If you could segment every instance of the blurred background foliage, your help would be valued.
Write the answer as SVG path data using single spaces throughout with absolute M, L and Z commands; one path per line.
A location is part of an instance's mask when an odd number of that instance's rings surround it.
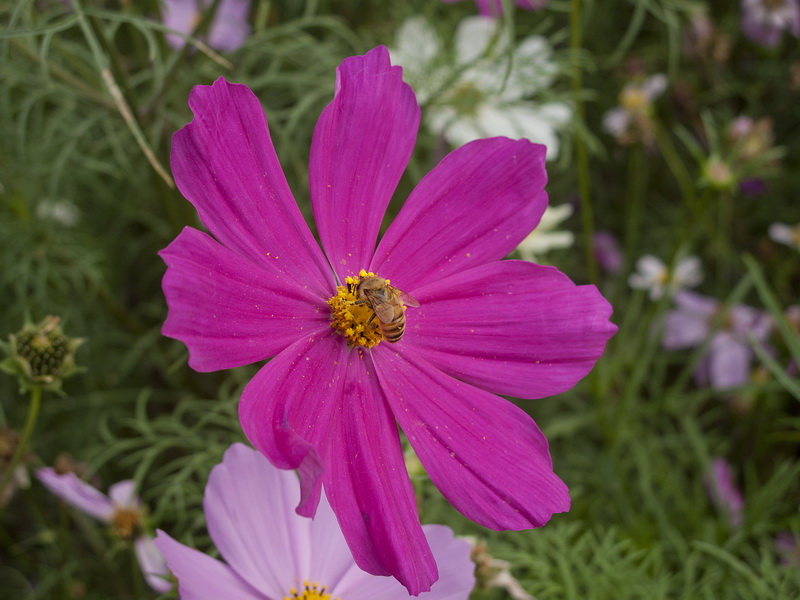
M 584 109 L 561 132 L 561 156 L 548 164 L 550 202 L 578 208 L 563 227 L 579 234 L 575 247 L 546 257 L 578 283 L 596 282 L 614 307 L 613 321 L 621 326 L 593 373 L 568 394 L 521 404 L 548 435 L 556 471 L 571 488 L 572 509 L 538 531 L 489 533 L 460 517 L 423 477 L 416 480 L 423 521 L 442 523 L 487 540 L 491 554 L 509 561 L 524 588 L 539 599 L 797 598 L 800 594 L 800 558 L 780 555 L 774 537 L 784 531 L 799 537 L 800 421 L 797 368 L 776 372 L 773 366 L 799 360 L 796 328 L 775 326 L 767 359 L 744 386 L 720 391 L 695 384 L 691 375 L 705 348 L 667 353 L 658 341 L 670 298 L 654 301 L 626 284 L 637 258 L 648 252 L 669 262 L 686 251 L 701 257 L 707 277 L 700 289 L 730 306 L 738 301 L 768 311 L 777 324 L 800 292 L 800 252 L 768 239 L 771 222 L 800 223 L 800 46 L 790 35 L 773 49 L 762 48 L 741 34 L 739 3 L 677 0 L 550 1 L 545 12 L 508 11 L 502 24 L 518 39 L 535 31 L 551 40 L 561 75 L 552 89 Z M 197 548 L 210 548 L 200 504 L 206 476 L 230 443 L 243 439 L 236 414 L 237 397 L 258 366 L 202 375 L 189 369 L 184 345 L 159 335 L 167 310 L 159 282 L 165 269 L 157 254 L 185 225 L 200 226 L 194 211 L 175 188 L 169 173 L 170 137 L 192 117 L 186 101 L 191 87 L 223 77 L 250 85 L 265 107 L 277 152 L 302 211 L 309 217 L 307 155 L 316 118 L 332 96 L 335 68 L 344 58 L 393 41 L 400 23 L 415 14 L 427 17 L 445 39 L 476 9 L 472 2 L 345 0 L 254 0 L 251 12 L 252 33 L 240 49 L 222 55 L 206 47 L 174 49 L 166 43 L 157 0 L 7 1 L 0 6 L 0 150 L 0 332 L 11 333 L 50 314 L 60 315 L 66 334 L 87 339 L 76 354 L 85 371 L 65 383 L 63 397 L 46 393 L 26 461 L 31 468 L 51 464 L 62 451 L 87 464 L 103 491 L 114 481 L 134 477 L 155 525 Z M 0 516 L 0 588 L 8 598 L 141 598 L 157 596 L 141 585 L 127 546 L 109 538 L 98 524 L 62 505 L 34 480 L 12 498 Z M 709 159 L 724 141 L 726 124 L 739 115 L 772 119 L 780 159 L 758 167 L 767 189 L 756 198 L 703 178 Z M 653 115 L 654 143 L 621 145 L 602 128 L 603 117 L 632 77 L 663 72 L 670 82 Z M 742 523 L 734 526 L 725 509 L 711 499 L 704 481 L 716 456 L 728 459 L 745 502 Z M 418 180 L 444 155 L 443 141 L 421 128 L 417 147 L 389 212 L 387 223 Z M 686 48 L 692 18 L 704 6 L 724 40 L 722 58 L 693 55 Z M 592 229 L 612 232 L 623 246 L 623 267 L 616 273 L 594 271 L 586 252 Z M 22 429 L 29 403 L 11 376 L 0 379 L 0 425 Z M 475 598 L 504 598 L 506 591 L 476 590 Z

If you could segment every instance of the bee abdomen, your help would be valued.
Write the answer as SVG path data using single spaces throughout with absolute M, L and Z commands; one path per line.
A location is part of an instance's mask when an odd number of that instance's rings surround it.
M 405 327 L 405 319 L 397 322 L 385 325 L 384 326 L 381 331 L 386 341 L 390 343 L 396 343 L 402 338 Z

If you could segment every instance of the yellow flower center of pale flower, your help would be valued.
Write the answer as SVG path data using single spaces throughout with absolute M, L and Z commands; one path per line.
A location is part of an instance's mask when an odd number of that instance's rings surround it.
M 289 590 L 290 595 L 284 597 L 284 600 L 331 600 L 331 595 L 326 592 L 326 586 L 321 586 L 321 588 L 317 582 L 311 582 L 305 581 L 302 589 L 293 588 Z M 339 600 L 337 597 L 335 600 Z
M 335 295 L 328 299 L 327 303 L 331 308 L 331 327 L 343 335 L 351 347 L 361 347 L 372 348 L 384 339 L 373 309 L 368 302 L 359 301 L 357 294 L 357 287 L 362 278 L 375 277 L 375 274 L 362 269 L 357 277 L 346 277 L 345 285 L 337 286 Z
M 643 112 L 649 104 L 649 100 L 644 92 L 639 87 L 627 87 L 620 93 L 620 103 L 624 109 L 630 112 Z
M 113 532 L 118 536 L 122 538 L 132 538 L 134 533 L 142 526 L 142 513 L 138 508 L 130 507 L 117 507 L 111 517 L 110 522 Z

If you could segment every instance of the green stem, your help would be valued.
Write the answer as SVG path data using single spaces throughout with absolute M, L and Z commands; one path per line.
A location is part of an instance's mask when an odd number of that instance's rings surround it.
M 579 192 L 581 203 L 581 216 L 583 241 L 589 281 L 595 284 L 599 283 L 599 273 L 596 259 L 594 255 L 592 242 L 594 230 L 594 220 L 591 200 L 587 149 L 581 136 L 577 135 L 575 141 L 576 156 L 578 171 Z M 581 0 L 572 0 L 570 15 L 570 44 L 572 64 L 572 82 L 573 100 L 575 107 L 575 115 L 578 122 L 582 124 L 584 120 L 584 109 L 582 97 L 582 72 L 579 57 L 579 53 L 582 46 L 581 11 Z
M 28 414 L 21 439 L 0 483 L 0 497 L 2 497 L 3 492 L 11 480 L 16 469 L 25 454 L 30 439 L 37 420 L 41 403 L 42 391 L 40 385 L 35 385 L 31 391 L 31 400 Z
M 642 205 L 646 194 L 646 174 L 647 164 L 644 158 L 644 149 L 640 143 L 631 149 L 629 155 L 628 178 L 628 184 L 626 204 L 625 240 L 624 241 L 625 255 L 628 260 L 633 256 L 638 242 L 638 236 L 641 226 Z
M 143 597 L 142 581 L 143 575 L 142 569 L 139 563 L 136 555 L 134 543 L 130 544 L 129 552 L 131 564 L 131 570 L 133 581 L 133 597 L 137 599 Z

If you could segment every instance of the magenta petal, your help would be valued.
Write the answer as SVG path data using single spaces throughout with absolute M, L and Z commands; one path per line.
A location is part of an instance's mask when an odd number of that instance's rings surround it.
M 474 570 L 475 566 L 470 557 L 471 544 L 465 540 L 455 538 L 449 527 L 438 525 L 424 525 L 423 531 L 434 555 L 439 571 L 439 578 L 429 591 L 420 597 L 425 600 L 467 600 L 475 584 Z M 354 568 L 334 587 L 329 590 L 333 597 L 351 600 L 408 600 L 410 594 L 394 578 L 376 577 Z
M 165 559 L 171 572 L 176 576 L 181 600 L 219 600 L 225 598 L 235 598 L 239 600 L 269 600 L 268 597 L 256 590 L 240 577 L 227 565 L 205 554 L 181 544 L 159 529 L 154 544 Z
M 382 217 L 413 150 L 420 118 L 420 110 L 412 90 L 402 79 L 402 68 L 391 65 L 386 47 L 379 46 L 364 55 L 345 59 L 337 70 L 335 97 L 322 113 L 315 129 L 311 151 L 309 178 L 313 210 L 322 245 L 341 280 L 367 266 L 372 257 Z
M 421 307 L 408 310 L 406 332 L 402 342 L 442 371 L 469 383 L 493 392 L 524 398 L 540 398 L 566 391 L 589 372 L 617 327 L 608 321 L 612 308 L 594 286 L 577 286 L 555 268 L 536 265 L 525 261 L 502 261 L 471 269 L 414 291 Z
M 525 140 L 516 141 L 500 137 L 474 141 L 450 153 L 419 183 L 382 239 L 369 269 L 392 280 L 392 284 L 409 293 L 424 285 L 474 266 L 501 259 L 514 249 L 537 225 L 547 205 L 545 161 L 545 147 Z
M 239 416 L 244 431 L 251 443 L 276 466 L 282 469 L 298 469 L 301 480 L 301 498 L 297 512 L 305 516 L 313 516 L 319 499 L 322 481 L 320 477 L 322 470 L 321 451 L 330 438 L 332 413 L 337 410 L 343 387 L 347 347 L 343 337 L 327 328 L 295 343 L 264 366 L 249 383 L 243 392 L 239 407 Z
M 517 406 L 497 396 L 447 376 L 418 357 L 381 345 L 373 352 L 378 376 L 392 410 L 434 484 L 462 514 L 482 525 L 496 530 L 538 527 L 546 523 L 554 513 L 567 511 L 569 507 L 568 488 L 553 472 L 546 439 L 531 418 Z
M 80 480 L 74 473 L 58 474 L 50 466 L 36 470 L 36 477 L 53 493 L 72 506 L 100 520 L 107 521 L 111 518 L 114 508 L 110 499 L 90 485 Z
M 295 278 L 319 296 L 327 296 L 333 288 L 333 278 L 327 263 L 292 197 L 271 141 L 263 108 L 251 90 L 243 85 L 229 83 L 220 77 L 212 86 L 196 86 L 190 94 L 189 103 L 195 117 L 193 121 L 174 134 L 171 164 L 176 183 L 181 192 L 196 208 L 203 222 L 221 244 L 257 264 L 271 264 L 288 278 Z
M 302 580 L 308 571 L 309 533 L 310 520 L 298 517 L 293 511 L 300 498 L 296 474 L 275 468 L 256 451 L 241 444 L 234 444 L 226 451 L 222 463 L 212 469 L 205 492 L 204 506 L 209 532 L 218 550 L 232 569 L 255 588 L 271 598 L 282 598 L 288 593 L 287 584 Z
M 393 575 L 413 596 L 428 590 L 438 577 L 435 561 L 419 523 L 412 486 L 406 471 L 396 424 L 374 375 L 374 368 L 368 352 L 350 351 L 347 355 L 346 380 L 338 409 L 334 414 L 335 426 L 323 472 L 325 493 L 337 517 L 354 559 L 360 568 L 374 575 Z
M 269 265 L 255 264 L 220 245 L 207 235 L 191 228 L 185 228 L 179 236 L 160 253 L 168 268 L 163 280 L 163 288 L 170 309 L 162 334 L 183 341 L 190 351 L 189 365 L 196 370 L 206 372 L 249 364 L 273 356 L 314 329 L 327 327 L 330 312 L 322 297 L 316 296 L 297 281 Z

